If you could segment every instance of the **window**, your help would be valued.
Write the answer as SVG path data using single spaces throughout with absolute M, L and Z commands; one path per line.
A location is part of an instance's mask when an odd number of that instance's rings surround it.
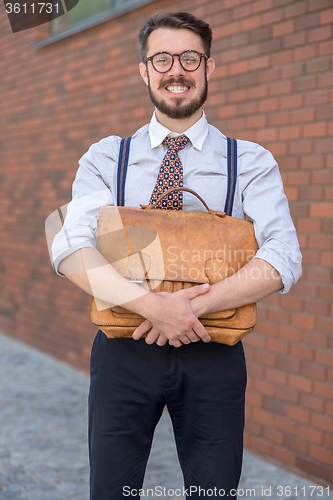
M 102 13 L 108 13 L 126 4 L 131 2 L 131 0 L 79 0 L 78 4 L 66 13 L 66 14 L 52 20 L 51 27 L 52 35 L 68 29 L 75 25 L 78 25 L 91 18 L 96 17 Z

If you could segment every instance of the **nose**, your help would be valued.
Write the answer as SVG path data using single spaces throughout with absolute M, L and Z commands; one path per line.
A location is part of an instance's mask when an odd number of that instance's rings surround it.
M 174 61 L 172 66 L 168 73 L 169 76 L 184 76 L 186 72 L 182 67 L 180 64 L 179 57 L 178 55 L 174 55 Z

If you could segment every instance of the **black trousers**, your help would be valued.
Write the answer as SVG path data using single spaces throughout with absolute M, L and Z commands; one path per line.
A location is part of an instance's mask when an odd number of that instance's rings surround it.
M 99 330 L 93 345 L 91 357 L 91 381 L 89 399 L 89 449 L 91 472 L 91 500 L 120 500 L 124 498 L 140 498 L 138 494 L 128 495 L 129 490 L 141 490 L 155 428 L 166 403 L 172 422 L 178 455 L 184 478 L 184 486 L 191 489 L 190 499 L 202 499 L 203 493 L 199 496 L 199 488 L 207 490 L 216 488 L 213 497 L 220 498 L 218 490 L 225 489 L 225 496 L 232 494 L 234 499 L 241 473 L 243 448 L 244 410 L 246 379 L 246 368 L 242 342 L 232 347 L 211 342 L 207 344 L 201 341 L 176 348 L 167 344 L 161 347 L 156 344 L 149 345 L 142 339 L 136 341 L 132 339 L 109 339 Z

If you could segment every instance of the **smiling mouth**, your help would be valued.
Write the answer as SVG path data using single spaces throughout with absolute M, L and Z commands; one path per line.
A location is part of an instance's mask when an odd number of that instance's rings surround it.
M 167 86 L 166 88 L 169 92 L 176 93 L 174 94 L 182 93 L 190 89 L 190 87 L 188 86 L 182 86 L 176 85 L 178 86 L 172 85 L 171 86 Z

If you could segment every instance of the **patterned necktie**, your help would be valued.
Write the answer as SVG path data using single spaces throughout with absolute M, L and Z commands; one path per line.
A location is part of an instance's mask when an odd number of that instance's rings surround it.
M 168 148 L 161 165 L 155 186 L 149 202 L 150 205 L 157 200 L 163 192 L 174 187 L 183 187 L 183 166 L 179 158 L 178 153 L 179 150 L 184 148 L 189 141 L 189 140 L 184 134 L 175 138 L 167 137 L 163 142 Z M 167 199 L 164 199 L 157 204 L 156 208 L 171 210 L 182 210 L 183 204 L 183 192 L 180 190 L 169 194 Z

